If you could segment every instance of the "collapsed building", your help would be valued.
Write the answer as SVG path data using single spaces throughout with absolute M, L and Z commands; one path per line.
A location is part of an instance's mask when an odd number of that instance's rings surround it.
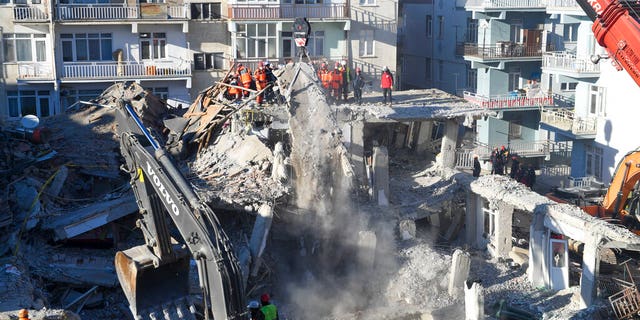
M 218 99 L 225 88 L 217 84 L 209 88 L 186 110 L 171 109 L 136 84 L 117 83 L 93 101 L 78 104 L 66 115 L 50 119 L 46 124 L 50 131 L 46 144 L 31 144 L 22 137 L 3 147 L 4 155 L 15 155 L 19 149 L 29 161 L 6 161 L 3 222 L 3 282 L 22 289 L 3 293 L 1 313 L 8 317 L 19 309 L 48 310 L 47 317 L 76 313 L 92 319 L 126 318 L 130 313 L 119 289 L 112 261 L 114 252 L 143 241 L 134 227 L 138 205 L 120 168 L 119 144 L 113 137 L 113 107 L 119 99 L 127 98 L 144 123 L 174 156 L 179 168 L 198 193 L 214 210 L 234 244 L 241 263 L 248 300 L 269 291 L 281 310 L 281 318 L 392 319 L 431 316 L 479 319 L 498 312 L 562 319 L 594 305 L 587 318 L 604 311 L 597 306 L 605 292 L 598 289 L 602 252 L 609 248 L 638 251 L 638 238 L 628 230 L 588 216 L 576 207 L 557 204 L 508 178 L 492 175 L 474 179 L 468 173 L 455 170 L 457 147 L 464 143 L 467 126 L 491 112 L 438 90 L 395 92 L 393 108 L 378 104 L 379 95 L 366 93 L 363 105 L 342 104 L 330 106 L 310 64 L 296 63 L 277 71 L 279 89 L 287 102 L 257 108 L 249 98 L 237 104 Z M 579 286 L 570 286 L 568 238 L 583 243 Z M 475 292 L 462 288 L 465 281 L 480 283 Z M 566 289 L 575 297 L 576 304 L 565 301 Z M 557 290 L 538 295 L 537 286 Z M 193 295 L 198 295 L 197 281 L 193 280 Z

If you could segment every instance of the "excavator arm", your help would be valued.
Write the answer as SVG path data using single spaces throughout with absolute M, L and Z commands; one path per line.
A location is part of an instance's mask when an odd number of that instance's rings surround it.
M 630 193 L 640 178 L 640 148 L 638 148 L 626 154 L 617 166 L 611 181 L 610 185 L 602 203 L 602 207 L 605 211 L 606 214 L 611 215 L 614 219 L 623 210 Z
M 229 239 L 221 227 L 217 217 L 207 204 L 200 200 L 168 154 L 151 135 L 131 106 L 125 101 L 120 100 L 116 109 L 117 133 L 120 140 L 121 153 L 125 160 L 124 169 L 131 175 L 131 182 L 142 217 L 137 224 L 142 229 L 146 244 L 116 253 L 115 262 L 117 274 L 135 319 L 196 319 L 196 309 L 187 302 L 189 298 L 189 287 L 188 276 L 190 257 L 196 262 L 203 299 L 203 318 L 208 319 L 240 319 L 245 314 L 244 286 L 238 262 Z M 172 243 L 167 221 L 172 221 L 182 238 L 182 244 Z
M 640 4 L 635 0 L 576 0 L 577 2 L 593 22 L 592 30 L 596 39 L 601 46 L 605 48 L 614 65 L 619 71 L 624 68 L 637 84 L 640 86 L 640 14 Z

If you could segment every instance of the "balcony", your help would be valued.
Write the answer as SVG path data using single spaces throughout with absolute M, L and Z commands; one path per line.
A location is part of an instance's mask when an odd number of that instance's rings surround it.
M 534 46 L 530 45 L 508 42 L 504 41 L 491 45 L 483 45 L 483 46 L 473 43 L 466 43 L 456 49 L 457 53 L 461 53 L 465 56 L 465 60 L 478 59 L 485 61 L 525 60 L 533 60 L 530 58 L 538 59 L 542 57 L 543 53 L 543 45 L 538 45 Z M 551 47 L 549 44 L 545 51 L 550 51 Z
M 92 21 L 111 21 L 134 20 L 146 19 L 151 20 L 189 20 L 189 11 L 187 5 L 172 5 L 152 3 L 142 3 L 138 6 L 134 6 L 111 4 L 58 4 L 56 8 L 56 17 L 58 21 L 69 22 Z
M 549 155 L 550 143 L 547 141 L 535 141 L 515 140 L 511 140 L 504 146 L 508 147 L 510 154 L 516 154 L 521 157 L 540 157 Z M 483 143 L 476 142 L 473 147 L 460 148 L 455 151 L 456 163 L 456 167 L 463 168 L 472 168 L 473 160 L 473 155 L 478 155 L 479 160 L 489 160 L 493 149 L 498 146 L 492 147 Z
M 586 15 L 582 9 L 577 3 L 577 1 L 573 0 L 546 0 L 547 13 L 552 14 L 561 14 L 582 15 Z
M 563 52 L 547 52 L 543 54 L 542 67 L 546 72 L 553 73 L 558 73 L 575 78 L 590 78 L 599 76 L 600 72 L 599 64 L 595 64 L 590 61 L 590 59 L 584 58 L 579 58 L 574 54 Z
M 463 94 L 464 99 L 481 107 L 494 110 L 509 110 L 538 109 L 545 106 L 553 106 L 553 97 L 549 94 L 539 92 L 534 96 L 529 96 L 516 94 L 500 95 L 492 96 L 488 97 L 480 95 L 476 93 L 465 91 Z
M 297 17 L 305 17 L 309 19 L 349 19 L 349 6 L 346 4 L 282 4 L 280 5 L 229 5 L 228 12 L 229 19 L 248 20 L 271 20 L 294 19 Z
M 175 79 L 179 78 L 182 79 L 191 76 L 191 63 L 183 61 L 169 61 L 148 63 L 132 62 L 108 62 L 88 62 L 84 63 L 76 62 L 65 62 L 63 66 L 63 73 L 61 79 L 64 81 L 90 81 L 103 80 L 110 81 L 116 79 Z
M 31 81 L 54 80 L 55 76 L 52 68 L 50 64 L 46 63 L 18 63 L 18 74 L 17 79 L 20 81 Z
M 530 11 L 533 9 L 537 9 L 544 10 L 546 5 L 545 0 L 467 0 L 465 5 L 465 9 L 469 10 L 478 11 L 500 11 L 512 9 L 518 10 L 527 9 Z
M 582 118 L 580 117 L 576 117 L 574 112 L 570 110 L 558 108 L 543 108 L 541 114 L 541 124 L 543 123 L 552 128 L 555 128 L 571 134 L 574 139 L 594 139 L 597 132 L 597 119 L 593 117 Z
M 44 7 L 36 6 L 15 6 L 13 9 L 14 22 L 49 22 L 49 15 L 47 11 L 46 12 Z

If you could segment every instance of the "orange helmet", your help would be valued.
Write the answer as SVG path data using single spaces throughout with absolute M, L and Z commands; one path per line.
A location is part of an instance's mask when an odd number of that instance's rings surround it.
M 323 69 L 326 69 L 327 68 L 327 64 L 323 62 L 321 65 L 322 70 Z

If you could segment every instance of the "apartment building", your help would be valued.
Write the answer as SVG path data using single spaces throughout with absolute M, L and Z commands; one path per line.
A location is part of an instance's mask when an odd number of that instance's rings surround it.
M 427 0 L 405 0 L 400 3 L 401 16 L 399 20 L 400 30 L 398 34 L 399 80 L 401 89 L 437 88 L 452 94 L 462 95 L 462 91 L 471 88 L 475 90 L 474 82 L 467 82 L 467 74 L 471 68 L 460 55 L 456 55 L 456 44 L 466 42 L 474 42 L 477 35 L 477 21 L 471 19 L 471 13 L 465 10 L 463 1 Z
M 545 28 L 547 17 L 545 1 L 538 0 L 491 1 L 475 0 L 467 0 L 464 5 L 478 24 L 476 41 L 459 46 L 458 50 L 470 64 L 472 71 L 471 76 L 475 75 L 476 91 L 464 91 L 464 97 L 470 101 L 495 111 L 495 115 L 476 120 L 476 149 L 472 151 L 486 158 L 492 148 L 504 146 L 525 159 L 529 162 L 539 164 L 548 154 L 546 135 L 539 130 L 540 108 L 554 105 L 552 96 L 540 87 L 543 53 L 553 51 L 553 42 L 548 41 L 549 32 Z
M 554 94 L 555 107 L 546 107 L 542 109 L 541 128 L 548 130 L 550 139 L 554 141 L 568 141 L 572 146 L 570 165 L 568 187 L 578 189 L 591 186 L 593 182 L 605 184 L 610 182 L 617 165 L 626 153 L 636 149 L 639 144 L 629 135 L 640 113 L 632 104 L 640 98 L 640 89 L 625 71 L 616 71 L 604 49 L 597 44 L 591 29 L 592 23 L 578 5 L 573 1 L 549 0 L 547 10 L 550 15 L 549 30 L 553 29 L 558 51 L 545 53 L 542 67 L 543 73 L 542 86 Z

